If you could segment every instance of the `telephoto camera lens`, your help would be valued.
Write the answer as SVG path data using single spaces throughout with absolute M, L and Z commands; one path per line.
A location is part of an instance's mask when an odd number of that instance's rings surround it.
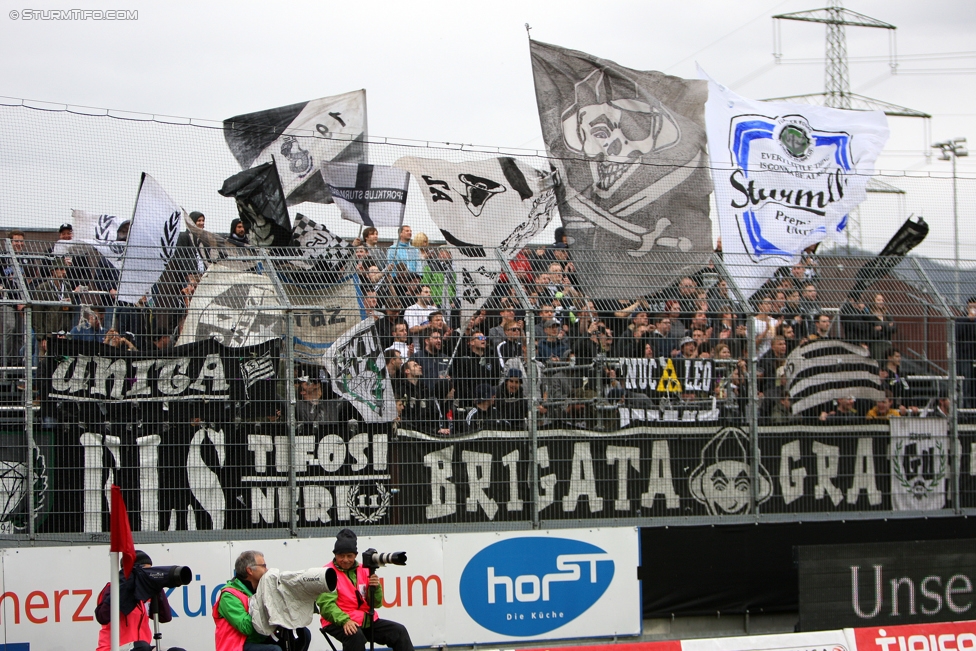
M 406 565 L 407 559 L 406 552 L 402 551 L 387 553 L 382 553 L 378 552 L 374 549 L 367 549 L 362 556 L 362 566 L 376 568 L 388 565 Z
M 192 579 L 192 571 L 189 567 L 183 566 L 156 566 L 145 568 L 144 573 L 161 589 L 178 587 L 189 584 Z

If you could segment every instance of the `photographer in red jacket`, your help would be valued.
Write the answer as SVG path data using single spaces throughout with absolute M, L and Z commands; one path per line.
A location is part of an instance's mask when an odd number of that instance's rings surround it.
M 138 600 L 135 596 L 141 570 L 152 566 L 152 560 L 143 550 L 137 550 L 133 570 L 128 579 L 120 569 L 119 601 L 119 646 L 134 642 L 133 651 L 148 650 L 153 642 L 153 633 L 150 627 L 151 616 L 149 608 L 152 599 Z M 111 651 L 111 617 L 110 584 L 106 584 L 98 597 L 95 613 L 96 621 L 102 625 L 99 635 L 97 651 Z M 172 612 L 164 591 L 160 590 L 158 597 L 159 621 L 164 623 L 172 621 Z

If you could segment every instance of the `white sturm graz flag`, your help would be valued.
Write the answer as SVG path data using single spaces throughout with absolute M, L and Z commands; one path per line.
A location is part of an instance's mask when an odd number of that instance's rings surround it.
M 828 238 L 838 239 L 845 228 L 849 213 L 866 198 L 866 187 L 889 134 L 885 113 L 835 109 L 782 102 L 763 102 L 746 99 L 711 80 L 706 110 L 709 150 L 723 250 L 723 261 L 747 297 L 753 294 L 781 266 L 793 264 L 803 250 Z
M 711 191 L 705 142 L 704 106 L 708 91 L 704 81 L 683 79 L 658 72 L 633 70 L 585 53 L 530 40 L 532 66 L 541 125 L 547 150 L 560 173 L 559 198 L 560 216 L 570 238 L 577 274 L 589 297 L 619 299 L 650 295 L 708 264 L 713 248 L 708 196 Z
M 948 419 L 936 417 L 921 418 L 901 417 L 889 419 L 890 431 L 890 468 L 892 509 L 899 511 L 939 510 L 946 507 L 946 494 L 949 459 Z
M 326 162 L 335 161 L 356 163 L 365 161 L 367 126 L 365 89 L 237 116 L 223 121 L 224 139 L 243 170 L 275 160 L 288 205 L 309 201 L 321 203 L 331 203 L 330 195 L 318 172 Z
M 863 347 L 835 339 L 821 339 L 799 346 L 786 358 L 785 373 L 792 405 L 792 413 L 797 416 L 808 410 L 828 404 L 833 400 L 852 396 L 858 399 L 877 401 L 884 397 L 879 377 L 879 365 Z
M 365 226 L 398 228 L 402 223 L 406 204 L 409 174 L 404 170 L 393 167 L 367 164 L 330 163 L 323 166 L 321 173 L 324 182 L 335 204 L 339 207 L 342 218 Z
M 509 261 L 528 243 L 548 226 L 554 215 L 556 200 L 554 187 L 555 173 L 542 171 L 509 157 L 457 163 L 433 159 L 406 157 L 397 160 L 395 165 L 409 171 L 420 185 L 432 219 L 448 243 L 453 246 L 453 268 L 458 277 L 457 295 L 461 302 L 461 315 L 466 319 L 483 305 L 491 293 L 501 268 L 496 249 Z
M 332 381 L 333 390 L 356 408 L 367 423 L 390 422 L 397 417 L 397 409 L 390 379 L 386 376 L 383 352 L 375 326 L 375 318 L 368 317 L 345 332 L 325 351 L 324 366 Z
M 149 174 L 143 173 L 127 241 L 126 251 L 122 263 L 117 297 L 119 301 L 134 304 L 151 292 L 153 286 L 159 279 L 176 250 L 176 244 L 186 212 L 171 199 L 157 182 Z
M 121 266 L 126 245 L 126 241 L 117 242 L 117 231 L 122 222 L 117 216 L 106 214 L 95 214 L 73 208 L 72 215 L 73 236 L 72 240 L 56 242 L 53 251 L 56 255 L 70 255 L 72 245 L 80 243 L 91 245 L 96 250 L 117 269 Z

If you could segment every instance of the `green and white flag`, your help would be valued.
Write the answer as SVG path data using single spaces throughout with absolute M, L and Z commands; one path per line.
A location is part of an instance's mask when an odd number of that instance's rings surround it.
M 397 416 L 396 404 L 390 379 L 386 376 L 384 355 L 375 326 L 375 320 L 371 317 L 358 323 L 339 337 L 325 352 L 324 365 L 332 381 L 333 390 L 357 409 L 367 423 L 392 422 Z

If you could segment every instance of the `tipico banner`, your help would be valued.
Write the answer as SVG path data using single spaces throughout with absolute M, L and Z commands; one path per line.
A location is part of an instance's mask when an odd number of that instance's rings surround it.
M 779 266 L 792 264 L 803 250 L 828 238 L 838 239 L 848 223 L 848 214 L 866 198 L 866 187 L 890 132 L 883 112 L 852 111 L 782 102 L 762 102 L 744 98 L 710 80 L 706 116 L 709 149 L 725 264 L 747 296 L 753 294 Z

